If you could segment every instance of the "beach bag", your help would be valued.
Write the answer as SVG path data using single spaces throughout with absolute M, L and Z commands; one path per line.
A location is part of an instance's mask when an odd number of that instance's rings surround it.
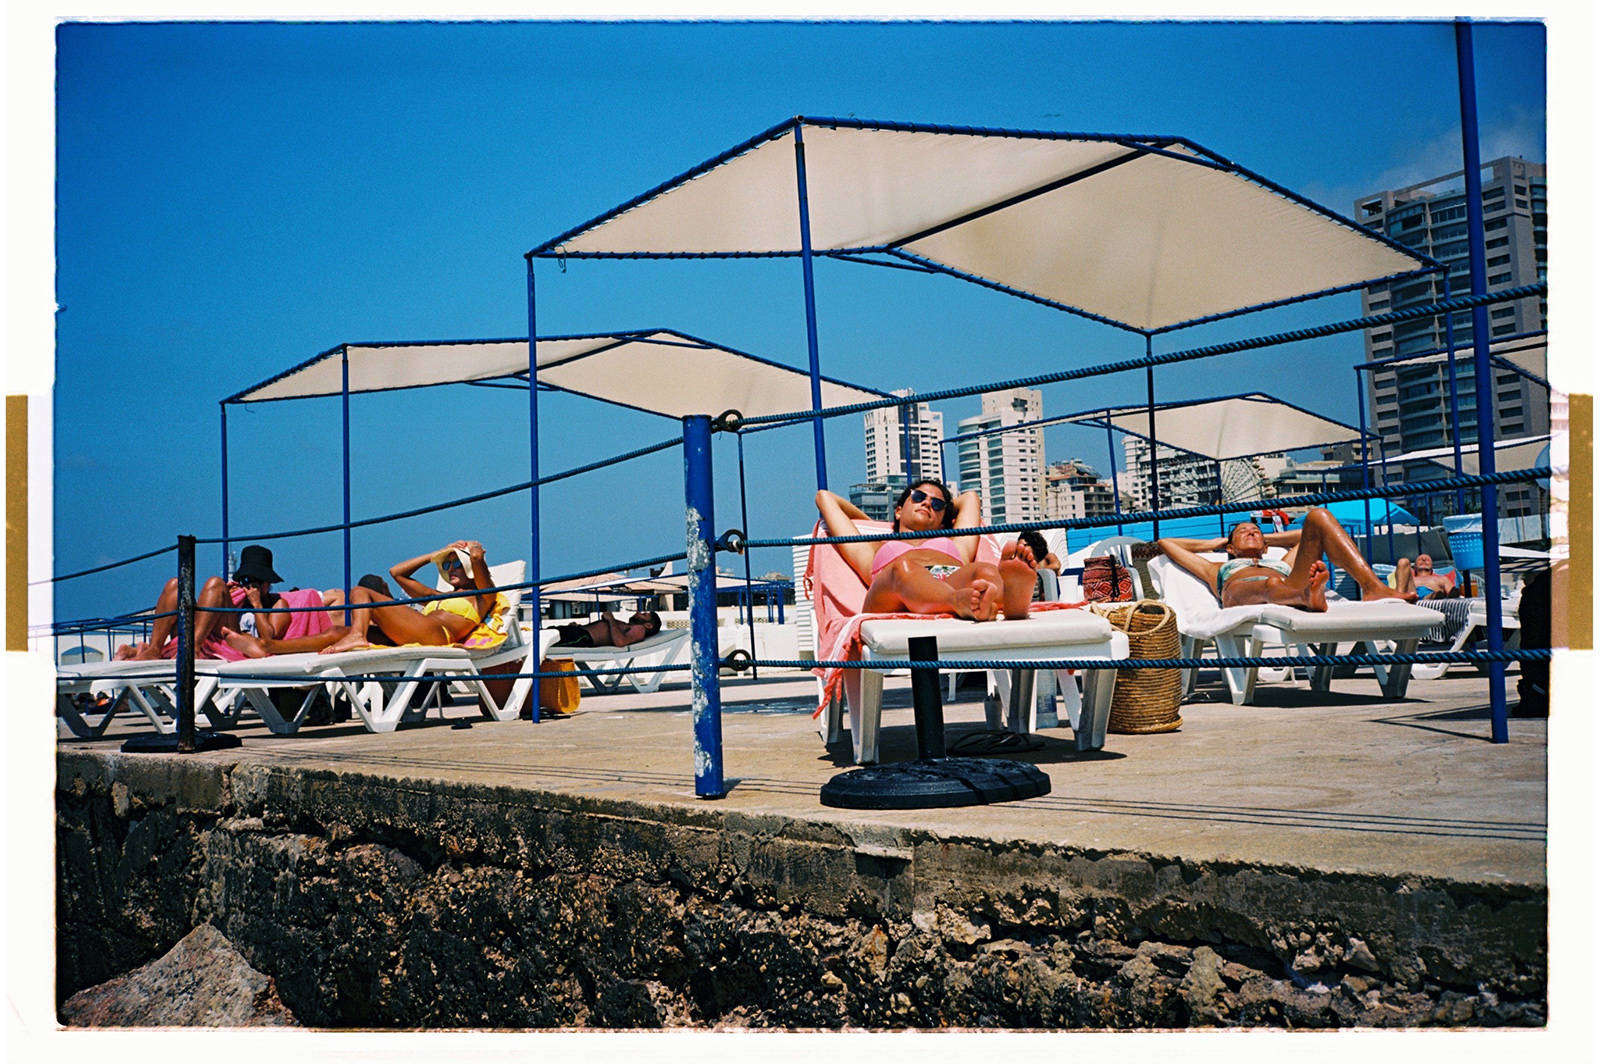
M 1107 727 L 1108 732 L 1123 734 L 1141 734 L 1175 731 L 1183 722 L 1178 711 L 1182 695 L 1182 670 L 1177 668 L 1118 669 Z M 1129 658 L 1152 660 L 1178 658 L 1180 641 L 1175 614 L 1170 606 L 1157 600 L 1144 600 L 1139 602 L 1116 605 L 1093 605 L 1091 609 L 1107 619 L 1114 628 L 1128 634 Z
M 1129 602 L 1133 598 L 1131 576 L 1126 566 L 1114 555 L 1090 557 L 1085 560 L 1082 581 L 1082 588 L 1086 600 L 1090 602 Z
M 539 667 L 539 672 L 563 672 L 571 675 L 543 677 L 539 680 L 539 705 L 541 712 L 547 712 L 559 716 L 570 715 L 577 711 L 581 696 L 579 682 L 574 661 L 567 659 L 546 659 Z

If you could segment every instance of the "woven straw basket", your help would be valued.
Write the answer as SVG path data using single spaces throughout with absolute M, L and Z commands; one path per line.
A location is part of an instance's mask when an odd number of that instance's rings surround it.
M 1178 710 L 1181 699 L 1182 673 L 1179 668 L 1147 668 L 1118 671 L 1107 730 L 1114 733 L 1127 734 L 1161 733 L 1176 730 L 1183 724 Z M 1137 659 L 1175 658 L 1179 656 L 1180 644 L 1175 614 L 1167 604 L 1152 599 L 1133 603 L 1099 604 L 1090 607 L 1129 637 L 1129 657 Z

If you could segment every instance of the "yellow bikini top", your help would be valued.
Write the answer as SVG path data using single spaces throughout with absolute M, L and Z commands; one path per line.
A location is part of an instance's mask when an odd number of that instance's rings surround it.
M 476 596 L 471 595 L 437 600 L 424 604 L 424 615 L 440 610 L 461 616 L 473 622 L 477 626 L 458 643 L 464 647 L 476 649 L 495 647 L 505 641 L 509 634 L 509 625 L 515 621 L 511 615 L 510 600 L 502 593 L 496 592 L 494 605 L 487 619 L 479 616 L 476 606 Z

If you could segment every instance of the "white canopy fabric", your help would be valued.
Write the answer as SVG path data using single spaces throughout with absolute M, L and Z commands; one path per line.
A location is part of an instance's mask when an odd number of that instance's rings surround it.
M 811 409 L 810 381 L 807 373 L 665 329 L 641 333 L 540 339 L 536 348 L 539 384 L 670 417 L 738 410 L 744 417 Z M 250 402 L 342 394 L 342 352 L 347 352 L 351 394 L 527 376 L 527 340 L 498 340 L 344 345 L 230 398 L 229 402 Z M 886 394 L 823 378 L 823 406 L 845 405 L 880 399 Z
M 1359 429 L 1305 411 L 1262 393 L 1188 403 L 1158 405 L 1155 409 L 1155 439 L 1160 443 L 1220 461 L 1360 440 Z M 1081 416 L 1072 420 L 1102 424 L 1108 419 L 1117 430 L 1143 437 L 1149 434 L 1147 406 L 1131 406 L 1103 412 Z
M 1495 468 L 1506 470 L 1533 468 L 1541 452 L 1550 445 L 1550 435 L 1495 440 Z M 1427 460 L 1445 467 L 1453 474 L 1454 468 L 1454 447 L 1441 447 L 1409 452 L 1388 460 L 1392 463 L 1420 460 Z M 1475 476 L 1479 470 L 1478 444 L 1474 442 L 1463 445 L 1462 458 L 1463 473 Z
M 802 126 L 813 251 L 820 253 L 890 248 L 1129 326 L 1148 330 L 1417 270 L 1426 261 L 1170 139 L 1117 142 L 1097 137 L 994 131 L 952 131 L 931 127 L 861 128 L 810 118 Z M 800 251 L 794 123 L 771 136 L 540 247 L 534 254 L 697 255 L 792 253 Z

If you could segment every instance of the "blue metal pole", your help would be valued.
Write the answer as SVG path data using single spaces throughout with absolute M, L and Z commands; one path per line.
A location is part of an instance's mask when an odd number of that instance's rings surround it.
M 1385 514 L 1389 552 L 1389 561 L 1392 566 L 1396 561 L 1393 524 L 1394 520 L 1394 507 L 1392 498 L 1385 496 L 1387 510 Z M 1389 473 L 1387 463 L 1386 446 L 1381 436 L 1377 440 L 1380 454 L 1380 467 L 1382 484 L 1386 489 L 1389 485 Z
M 1473 296 L 1483 296 L 1487 291 L 1476 91 L 1471 23 L 1460 19 L 1455 24 L 1460 98 L 1470 271 Z M 1488 307 L 1479 306 L 1472 309 L 1479 475 L 1490 476 L 1495 472 L 1494 440 L 1495 423 L 1488 345 Z M 1489 649 L 1498 653 L 1503 647 L 1497 488 L 1490 482 L 1481 486 L 1485 580 L 1484 592 Z M 1508 729 L 1504 662 L 1490 662 L 1491 740 L 1498 744 L 1508 743 Z
M 1369 451 L 1365 404 L 1364 400 L 1358 403 L 1359 427 L 1361 438 L 1361 462 L 1362 486 L 1364 490 L 1370 487 Z M 1370 567 L 1371 561 L 1371 549 L 1372 529 L 1370 499 L 1363 499 L 1364 513 L 1366 524 L 1363 545 L 1364 558 Z M 1361 369 L 1357 368 L 1358 394 L 1361 390 Z
M 758 657 L 754 624 L 754 595 L 752 589 L 751 551 L 747 549 L 743 552 L 746 581 L 745 591 L 747 616 L 750 638 L 750 651 L 752 658 Z M 742 432 L 737 434 L 740 482 L 741 528 L 748 534 L 749 527 L 746 488 L 745 464 Z M 759 679 L 758 670 L 752 664 L 751 671 L 752 679 Z
M 221 527 L 222 575 L 225 580 L 231 579 L 233 575 L 229 566 L 229 506 L 227 433 L 226 402 L 219 403 L 221 444 Z
M 802 126 L 798 123 L 794 127 L 801 250 L 807 332 L 810 379 L 813 411 L 822 409 L 821 385 L 808 196 Z M 815 456 L 818 490 L 827 489 L 826 450 L 823 419 L 817 417 L 813 420 Z
M 702 414 L 683 418 L 687 548 L 687 572 L 692 650 L 692 707 L 694 738 L 695 789 L 698 797 L 717 798 L 724 796 L 717 619 L 713 481 L 710 418 Z
M 1108 445 L 1109 467 L 1113 490 L 1114 512 L 1117 519 L 1117 528 L 1119 537 L 1124 534 L 1118 480 L 1116 476 L 1116 457 L 1112 425 L 1110 418 L 1111 412 L 1108 408 L 1106 412 L 1106 432 Z
M 1159 493 L 1159 477 L 1157 453 L 1158 444 L 1156 433 L 1153 375 L 1153 360 L 1147 367 L 1147 407 L 1149 450 L 1151 466 L 1150 472 L 1151 508 L 1155 515 L 1152 520 L 1152 541 L 1159 538 L 1160 526 L 1159 512 L 1162 508 Z M 1151 335 L 1146 334 L 1146 360 L 1153 359 Z
M 352 584 L 351 512 L 349 369 L 348 364 L 348 346 L 341 346 L 342 386 L 341 390 L 343 441 L 343 516 L 344 580 L 343 584 L 345 605 L 343 623 L 347 626 L 351 624 L 350 600 Z
M 195 552 L 196 537 L 181 534 L 178 538 L 178 581 L 177 628 L 178 648 L 176 662 L 176 718 L 177 750 L 181 753 L 190 753 L 196 750 L 195 719 Z
M 534 582 L 527 592 L 531 610 L 532 638 L 538 640 L 541 629 L 541 589 L 537 582 L 541 577 L 540 550 L 540 499 L 539 476 L 536 301 L 533 262 L 530 257 L 527 262 L 528 353 L 530 478 L 530 547 L 528 567 L 530 580 Z M 532 720 L 536 722 L 540 720 L 536 683 L 529 700 Z
M 1455 370 L 1456 366 L 1453 323 L 1453 311 L 1445 314 L 1446 342 L 1445 362 L 1450 410 L 1451 438 L 1453 447 L 1455 476 L 1459 477 L 1463 475 L 1462 446 L 1460 433 L 1458 388 Z M 1456 488 L 1455 493 L 1457 514 L 1465 510 L 1464 489 Z M 1447 301 L 1452 295 L 1448 271 L 1446 267 L 1443 285 L 1443 297 Z

